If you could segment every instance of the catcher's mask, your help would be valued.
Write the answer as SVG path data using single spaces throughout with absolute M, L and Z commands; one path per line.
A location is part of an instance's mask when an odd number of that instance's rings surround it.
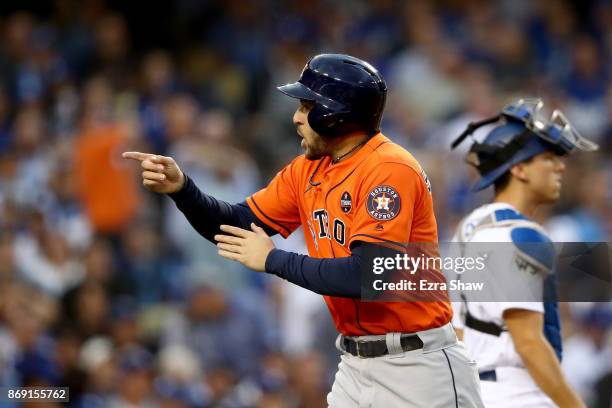
M 598 149 L 598 145 L 582 136 L 569 121 L 561 111 L 555 109 L 549 117 L 545 112 L 543 101 L 539 98 L 529 99 L 525 98 L 507 106 L 496 116 L 475 122 L 471 122 L 458 138 L 450 145 L 453 150 L 477 129 L 488 124 L 500 123 L 486 137 L 483 142 L 474 141 L 469 151 L 466 161 L 477 169 L 481 176 L 472 189 L 476 191 L 484 189 L 501 177 L 513 166 L 545 151 L 551 150 L 560 155 L 568 155 L 577 149 L 585 151 L 593 151 Z

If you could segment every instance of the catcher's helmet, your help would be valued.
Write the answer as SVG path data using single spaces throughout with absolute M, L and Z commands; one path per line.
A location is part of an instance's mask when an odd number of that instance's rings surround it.
M 550 117 L 544 116 L 543 111 L 544 104 L 541 99 L 520 99 L 519 101 L 504 108 L 500 115 L 477 122 L 470 123 L 467 128 L 451 145 L 452 150 L 478 128 L 485 125 L 500 122 L 486 137 L 482 143 L 474 142 L 471 147 L 467 159 L 468 163 L 476 167 L 481 176 L 473 188 L 476 191 L 484 189 L 501 177 L 514 165 L 527 160 L 545 151 L 553 151 L 560 155 L 570 154 L 577 149 L 588 151 L 598 150 L 598 145 L 581 136 L 577 131 L 560 111 L 555 110 Z
M 324 136 L 337 136 L 358 131 L 363 131 L 372 135 L 379 131 L 380 124 L 385 103 L 387 87 L 385 81 L 377 70 L 367 62 L 351 56 L 338 54 L 320 54 L 310 59 L 303 70 L 298 82 L 277 87 L 280 91 L 291 97 L 314 102 L 314 106 L 308 114 L 308 123 L 314 131 Z

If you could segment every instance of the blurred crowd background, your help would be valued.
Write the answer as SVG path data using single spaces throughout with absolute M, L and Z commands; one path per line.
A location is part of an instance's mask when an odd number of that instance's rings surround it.
M 451 153 L 448 146 L 469 121 L 489 116 L 518 96 L 542 96 L 551 107 L 562 109 L 581 132 L 601 145 L 600 152 L 569 159 L 562 202 L 538 215 L 557 241 L 607 242 L 612 234 L 612 71 L 612 1 L 511 0 L 357 1 L 188 0 L 141 2 L 56 0 L 52 1 L 3 1 L 0 5 L 0 386 L 69 385 L 72 407 L 322 407 L 339 358 L 333 346 L 335 332 L 321 297 L 277 279 L 250 271 L 216 257 L 215 247 L 196 235 L 168 198 L 147 193 L 140 184 L 138 164 L 121 160 L 121 151 L 137 150 L 171 155 L 207 194 L 235 203 L 260 188 L 301 150 L 291 119 L 296 103 L 277 92 L 275 86 L 296 80 L 308 57 L 321 52 L 345 52 L 366 59 L 381 70 L 390 89 L 382 131 L 419 158 L 432 183 L 441 240 L 449 239 L 460 217 L 491 196 L 469 192 L 476 174 L 463 162 L 464 148 Z M 608 304 L 563 304 L 566 375 L 591 407 L 611 408 L 612 387 L 612 312 Z M 306 251 L 299 231 L 278 246 L 298 252 Z

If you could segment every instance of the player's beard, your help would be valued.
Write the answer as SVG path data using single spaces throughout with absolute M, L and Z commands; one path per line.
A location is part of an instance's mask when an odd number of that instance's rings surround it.
M 308 147 L 305 153 L 305 156 L 307 160 L 312 160 L 310 161 L 318 160 L 325 156 L 325 154 L 321 152 L 316 150 L 312 150 L 309 148 Z
M 310 142 L 305 139 L 303 139 L 302 145 L 305 149 L 305 158 L 308 160 L 318 160 L 327 155 L 328 147 L 324 140 L 319 136 L 317 137 L 310 141 Z

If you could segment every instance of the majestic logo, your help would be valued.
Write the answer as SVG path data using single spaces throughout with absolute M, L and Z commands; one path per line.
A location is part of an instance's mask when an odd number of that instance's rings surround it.
M 340 206 L 341 210 L 345 213 L 349 213 L 351 211 L 352 207 L 352 199 L 350 195 L 346 190 L 342 195 L 340 201 Z
M 427 175 L 423 169 L 421 169 L 421 174 L 425 182 L 429 193 L 431 193 L 431 184 L 429 180 Z
M 318 252 L 319 247 L 318 246 L 317 236 L 314 228 L 310 220 L 310 218 L 307 222 L 315 247 L 315 248 Z
M 369 215 L 376 220 L 383 221 L 391 220 L 397 216 L 401 207 L 401 200 L 399 195 L 395 189 L 389 186 L 381 185 L 374 188 L 369 194 L 366 203 Z

